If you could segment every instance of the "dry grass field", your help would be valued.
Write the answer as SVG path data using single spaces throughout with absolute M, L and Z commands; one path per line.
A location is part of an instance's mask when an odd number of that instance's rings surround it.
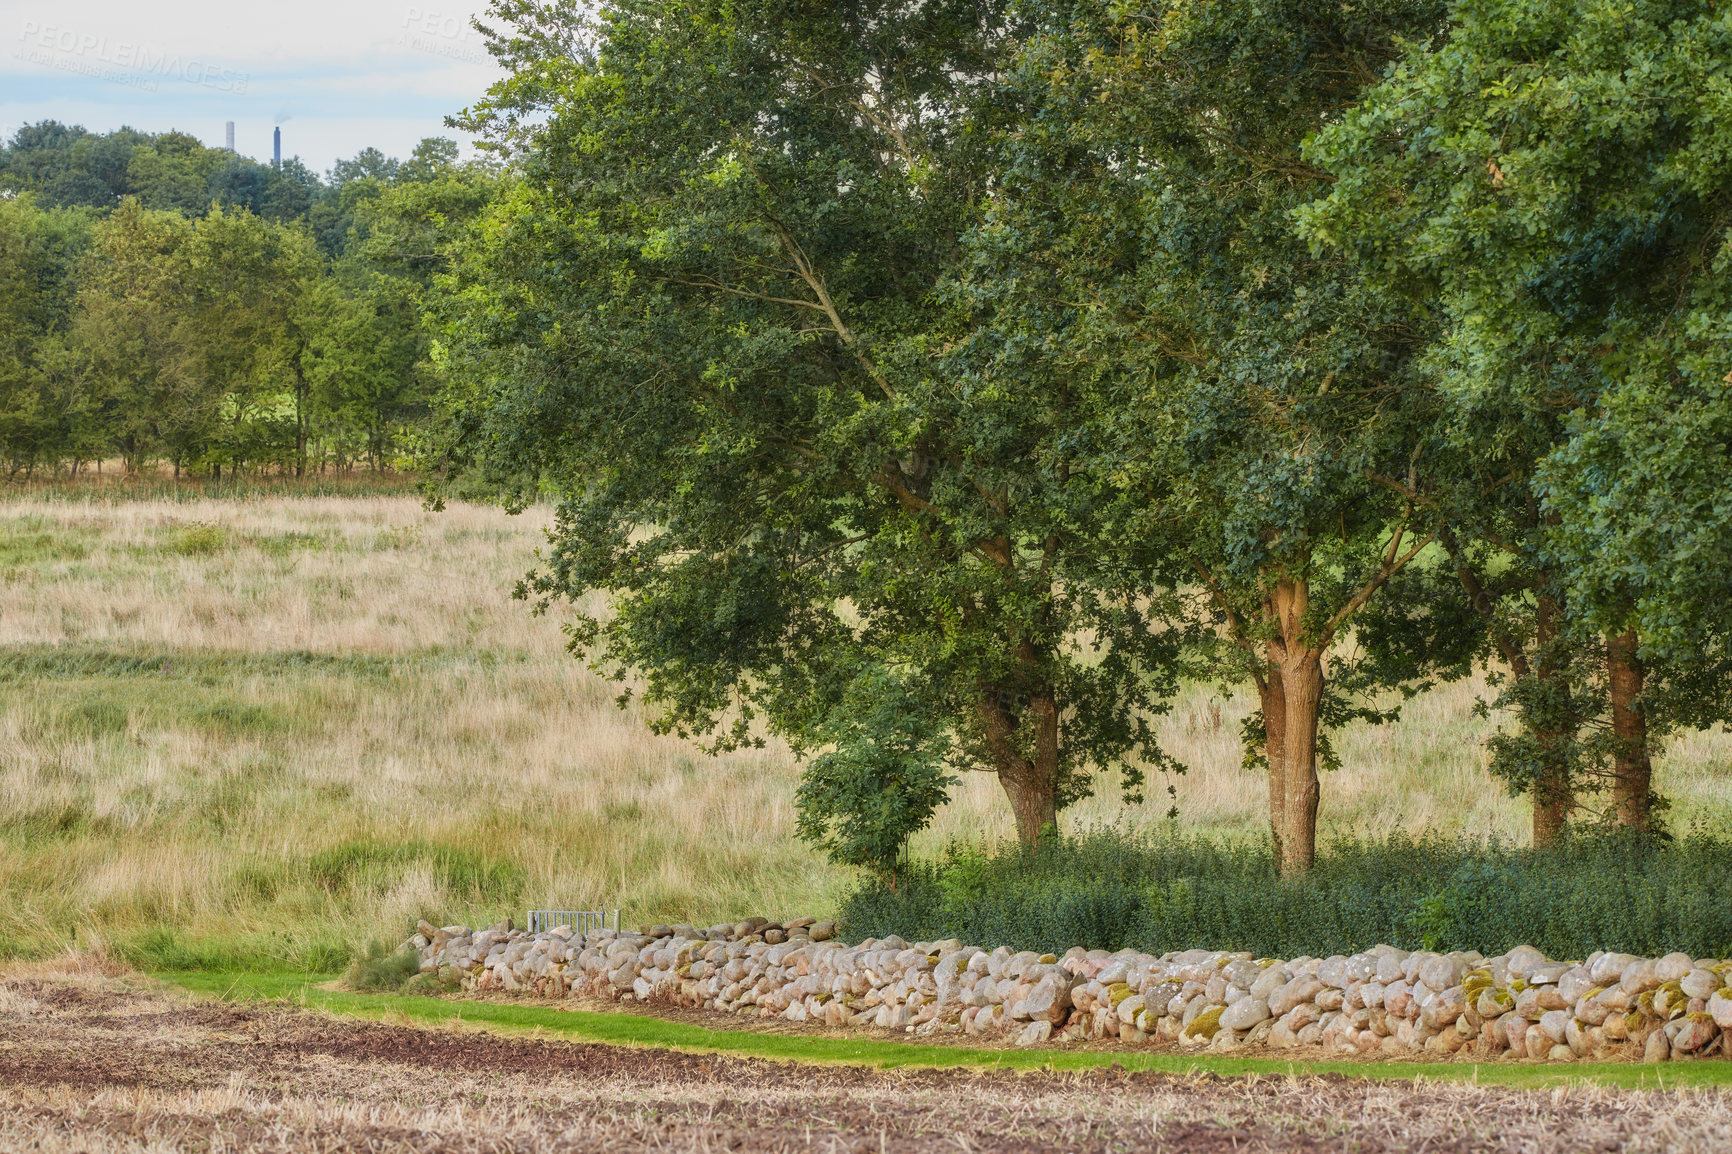
M 112 500 L 38 492 L 0 503 L 0 948 L 15 957 L 101 941 L 142 951 L 158 964 L 330 964 L 349 943 L 398 935 L 413 917 L 486 923 L 532 904 L 623 906 L 628 921 L 824 914 L 850 881 L 792 837 L 797 767 L 781 749 L 715 758 L 648 732 L 637 709 L 616 709 L 615 689 L 565 653 L 557 617 L 534 618 L 508 591 L 531 562 L 544 517 L 463 504 L 432 514 L 411 495 Z M 1521 840 L 1527 815 L 1483 770 L 1481 743 L 1491 724 L 1471 717 L 1476 687 L 1461 684 L 1413 701 L 1402 724 L 1340 735 L 1344 768 L 1324 781 L 1325 830 L 1481 832 Z M 1252 835 L 1262 828 L 1262 781 L 1238 768 L 1237 726 L 1250 703 L 1198 686 L 1187 692 L 1160 726 L 1170 749 L 1193 768 L 1176 786 L 1183 826 Z M 1677 826 L 1732 817 L 1732 747 L 1722 735 L 1678 739 L 1658 766 Z M 917 845 L 928 853 L 955 839 L 1004 838 L 1012 827 L 995 780 L 973 774 Z M 1166 798 L 1126 811 L 1109 788 L 1068 815 L 1070 824 L 1161 822 Z
M 288 1006 L 191 1001 L 131 975 L 73 959 L 0 971 L 0 1150 L 60 1154 L 90 1151 L 528 1151 L 752 1150 L 884 1154 L 900 1151 L 1182 1151 L 1191 1154 L 1321 1154 L 1325 1151 L 1551 1154 L 1566 1151 L 1723 1151 L 1732 1140 L 1732 1089 L 1643 1091 L 1588 1087 L 1522 1090 L 1465 1084 L 1276 1076 L 1240 1078 L 1146 1073 L 901 1069 L 795 1063 L 486 1033 L 456 1024 L 434 1028 L 341 1019 Z

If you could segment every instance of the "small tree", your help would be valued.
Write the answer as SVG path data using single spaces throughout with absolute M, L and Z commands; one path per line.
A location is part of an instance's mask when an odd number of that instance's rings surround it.
M 190 236 L 190 224 L 176 213 L 148 211 L 130 198 L 95 228 L 91 250 L 78 277 L 79 293 L 70 337 L 90 394 L 126 470 L 134 473 L 150 461 L 168 456 L 178 472 L 201 443 L 218 403 L 202 391 L 191 367 L 193 342 L 179 307 L 183 288 L 179 274 L 181 251 Z
M 0 460 L 9 474 L 28 473 L 38 467 L 52 468 L 68 457 L 76 459 L 88 450 L 87 409 L 72 387 L 63 352 L 76 289 L 74 275 L 82 254 L 90 242 L 90 220 L 78 211 L 42 209 L 29 194 L 0 200 Z
M 798 792 L 799 834 L 839 863 L 870 868 L 894 887 L 909 837 L 925 827 L 957 778 L 946 770 L 954 747 L 948 730 L 931 715 L 921 699 L 885 668 L 875 666 L 860 672 L 814 734 L 834 745 L 811 760 Z

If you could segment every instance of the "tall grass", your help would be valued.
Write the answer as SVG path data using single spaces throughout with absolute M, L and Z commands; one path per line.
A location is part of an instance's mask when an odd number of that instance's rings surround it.
M 799 769 L 780 747 L 717 758 L 649 732 L 638 710 L 617 710 L 612 686 L 566 654 L 557 618 L 533 618 L 508 590 L 531 563 L 547 518 L 461 504 L 434 515 L 410 495 L 322 496 L 262 488 L 218 498 L 55 490 L 0 501 L 0 954 L 35 955 L 97 939 L 160 964 L 230 965 L 249 959 L 332 969 L 355 943 L 398 936 L 415 917 L 484 924 L 537 905 L 619 905 L 629 922 L 832 914 L 856 881 L 795 840 L 792 804 Z M 1341 734 L 1344 769 L 1323 781 L 1323 828 L 1370 837 L 1427 831 L 1522 840 L 1528 816 L 1484 772 L 1471 685 L 1416 700 L 1402 725 Z M 1238 768 L 1237 725 L 1250 703 L 1194 686 L 1159 723 L 1164 743 L 1193 769 L 1175 782 L 1182 828 L 1245 843 L 1264 829 L 1262 780 Z M 1732 815 L 1726 739 L 1704 734 L 1676 744 L 1657 770 L 1678 824 Z M 931 858 L 953 842 L 1002 840 L 1013 828 L 999 786 L 989 775 L 970 773 L 914 850 Z M 1168 798 L 1123 810 L 1110 782 L 1064 819 L 1071 830 L 1116 821 L 1133 830 L 1161 827 Z
M 1695 957 L 1732 957 L 1732 841 L 1698 834 L 1670 843 L 1634 836 L 1582 836 L 1544 851 L 1444 836 L 1337 839 L 1303 879 L 1283 880 L 1267 843 L 1242 843 L 1168 829 L 1137 834 L 1107 827 L 1023 853 L 1014 843 L 986 849 L 960 848 L 907 870 L 896 889 L 869 878 L 843 904 L 843 919 L 852 934 L 933 940 L 947 937 L 1057 952 L 1076 946 L 1164 951 L 1201 947 L 1285 957 L 1349 954 L 1384 942 L 1411 949 L 1478 950 L 1489 956 L 1529 943 L 1559 958 L 1582 958 L 1598 948 L 1655 956 L 1681 949 Z
M 832 907 L 843 878 L 792 839 L 791 767 L 779 750 L 716 759 L 649 732 L 638 714 L 614 708 L 614 688 L 565 653 L 557 621 L 533 618 L 507 592 L 531 561 L 541 522 L 468 505 L 431 515 L 412 498 L 253 498 L 229 501 L 17 501 L 0 507 L 0 952 L 39 955 L 71 940 L 101 939 L 161 964 L 230 964 L 249 959 L 331 968 L 352 943 L 399 935 L 416 917 L 488 923 L 535 905 L 609 904 L 632 917 L 782 915 Z
M 72 477 L 58 473 L 37 474 L 29 478 L 0 482 L 0 495 L 10 500 L 25 497 L 39 501 L 80 503 L 95 500 L 149 500 L 193 503 L 209 500 L 236 500 L 263 497 L 345 497 L 406 495 L 417 492 L 421 478 L 411 473 L 360 469 L 343 472 L 315 473 L 302 477 L 279 474 L 253 473 L 216 478 L 188 473 L 177 476 L 166 466 L 157 466 L 128 475 L 119 461 L 109 461 L 101 473 L 86 469 Z

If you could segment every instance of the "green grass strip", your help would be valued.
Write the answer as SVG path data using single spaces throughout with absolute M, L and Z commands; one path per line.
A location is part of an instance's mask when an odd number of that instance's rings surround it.
M 627 1013 L 602 1013 L 523 1004 L 502 1004 L 433 997 L 361 994 L 320 989 L 329 974 L 178 972 L 156 976 L 199 995 L 239 1001 L 279 1000 L 348 1017 L 375 1019 L 399 1015 L 422 1022 L 460 1021 L 513 1032 L 538 1031 L 579 1041 L 811 1062 L 861 1064 L 887 1069 L 902 1067 L 970 1067 L 1021 1070 L 1083 1070 L 1116 1064 L 1127 1070 L 1183 1074 L 1203 1072 L 1224 1076 L 1337 1074 L 1352 1077 L 1463 1082 L 1528 1089 L 1590 1084 L 1636 1089 L 1663 1089 L 1732 1084 L 1732 1061 L 1716 1060 L 1674 1064 L 1591 1063 L 1550 1065 L 1336 1061 L 1292 1061 L 1207 1054 L 1133 1053 L 1051 1049 L 991 1050 L 869 1039 L 845 1039 L 708 1028 Z

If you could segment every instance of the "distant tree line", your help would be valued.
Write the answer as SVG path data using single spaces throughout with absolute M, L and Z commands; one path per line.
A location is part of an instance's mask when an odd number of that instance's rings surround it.
M 176 132 L 151 135 L 127 129 L 100 135 L 50 121 L 23 127 L 0 151 L 0 470 L 13 479 L 93 468 L 114 459 L 130 472 L 165 463 L 178 475 L 387 467 L 427 419 L 433 394 L 421 317 L 426 295 L 449 258 L 452 237 L 494 194 L 498 177 L 484 165 L 460 162 L 454 142 L 430 137 L 402 163 L 369 149 L 320 178 L 296 160 L 266 166 Z
M 578 617 L 572 644 L 603 668 L 638 678 L 662 728 L 730 748 L 774 731 L 812 762 L 800 796 L 803 832 L 838 857 L 888 872 L 963 769 L 995 773 L 1029 845 L 1110 768 L 1140 797 L 1145 769 L 1175 769 L 1150 726 L 1185 678 L 1250 687 L 1260 704 L 1243 734 L 1247 767 L 1267 774 L 1271 836 L 1284 873 L 1311 866 L 1333 730 L 1394 718 L 1405 695 L 1483 669 L 1502 720 L 1489 750 L 1492 773 L 1533 800 L 1535 843 L 1556 842 L 1572 824 L 1660 828 L 1650 761 L 1666 731 L 1727 718 L 1732 602 L 1732 123 L 1726 115 L 1732 15 L 1708 0 L 1271 0 L 1258 4 L 1105 0 L 866 0 L 808 7 L 746 0 L 615 0 L 597 7 L 494 0 L 490 47 L 511 72 L 464 120 L 507 157 L 518 183 L 490 206 L 438 301 L 455 412 L 443 466 L 520 504 L 550 492 L 559 502 L 553 546 L 523 592 L 545 600 L 613 593 L 608 615 Z

